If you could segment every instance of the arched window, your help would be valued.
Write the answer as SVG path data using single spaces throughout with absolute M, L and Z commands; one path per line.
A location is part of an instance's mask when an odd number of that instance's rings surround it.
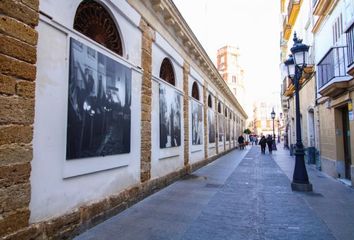
M 208 107 L 212 108 L 212 98 L 210 94 L 209 93 L 208 100 Z
M 221 102 L 219 102 L 218 105 L 218 113 L 221 113 Z
M 121 56 L 123 56 L 123 52 L 122 43 L 120 36 L 115 23 L 105 8 L 100 4 L 94 1 L 82 1 L 77 9 L 74 21 L 74 29 L 78 31 L 100 44 L 116 53 Z
M 175 85 L 175 76 L 173 68 L 171 61 L 167 58 L 164 58 L 161 65 L 160 70 L 160 75 L 159 77 L 164 80 L 171 84 L 171 85 Z
M 197 100 L 201 99 L 199 97 L 199 90 L 197 82 L 195 81 L 192 86 L 192 97 Z
M 225 117 L 227 117 L 227 108 L 225 108 L 224 113 Z

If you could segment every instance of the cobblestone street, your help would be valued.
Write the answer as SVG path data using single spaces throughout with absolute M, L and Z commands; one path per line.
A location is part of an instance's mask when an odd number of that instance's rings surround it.
M 339 208 L 354 209 L 354 192 L 352 188 L 348 187 L 308 166 L 309 177 L 314 186 L 314 192 L 306 194 L 292 192 L 290 187 L 293 164 L 293 158 L 289 156 L 288 152 L 280 149 L 272 154 L 261 155 L 259 147 L 250 147 L 243 151 L 236 150 L 224 156 L 182 180 L 175 183 L 76 238 L 76 240 L 105 239 L 249 239 L 354 239 L 354 229 L 349 225 L 354 214 Z M 346 200 L 345 204 L 341 201 L 336 201 L 335 198 Z

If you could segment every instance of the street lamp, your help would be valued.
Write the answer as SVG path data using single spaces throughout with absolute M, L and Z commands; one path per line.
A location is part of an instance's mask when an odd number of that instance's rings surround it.
M 273 132 L 272 145 L 272 149 L 275 150 L 276 150 L 275 137 L 275 132 L 274 123 L 275 115 L 276 115 L 274 111 L 274 108 L 273 108 L 271 113 L 271 117 L 273 121 Z
M 309 181 L 308 176 L 305 165 L 304 158 L 304 149 L 301 136 L 300 109 L 300 99 L 299 93 L 300 81 L 303 71 L 307 64 L 308 58 L 308 54 L 309 46 L 302 43 L 302 40 L 297 38 L 296 33 L 294 33 L 294 39 L 293 37 L 294 44 L 292 48 L 290 49 L 292 54 L 284 63 L 286 67 L 287 72 L 287 76 L 291 79 L 295 87 L 296 129 L 295 161 L 295 166 L 293 176 L 293 180 L 291 186 L 293 191 L 299 191 L 308 192 L 312 191 L 312 185 Z

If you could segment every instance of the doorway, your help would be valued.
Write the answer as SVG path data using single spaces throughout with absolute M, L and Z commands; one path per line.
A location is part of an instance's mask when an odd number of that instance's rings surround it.
M 341 109 L 342 117 L 343 137 L 343 141 L 345 166 L 345 178 L 350 180 L 351 178 L 351 155 L 350 136 L 349 117 L 348 109 L 347 104 L 345 107 Z
M 315 147 L 315 126 L 314 115 L 314 111 L 315 110 L 311 109 L 308 112 L 308 147 Z

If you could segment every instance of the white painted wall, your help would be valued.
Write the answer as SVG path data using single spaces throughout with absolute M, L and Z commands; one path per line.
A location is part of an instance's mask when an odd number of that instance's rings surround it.
M 156 39 L 152 47 L 152 59 L 153 63 L 152 68 L 153 81 L 152 90 L 153 97 L 152 104 L 153 108 L 152 117 L 152 147 L 151 170 L 151 177 L 154 178 L 160 177 L 184 167 L 184 135 L 183 104 L 183 59 L 171 45 L 158 33 L 156 33 Z M 159 84 L 167 85 L 168 87 L 173 88 L 181 94 L 181 111 L 182 115 L 181 122 L 181 146 L 162 149 L 160 149 L 160 130 L 159 107 Z M 170 58 L 174 70 L 176 87 L 171 85 L 159 78 L 161 64 L 164 58 Z
M 91 201 L 95 201 L 122 190 L 129 186 L 140 182 L 140 141 L 134 141 L 140 138 L 141 71 L 134 66 L 140 65 L 141 59 L 140 52 L 135 49 L 141 49 L 141 33 L 137 26 L 139 22 L 137 15 L 123 0 L 119 5 L 124 7 L 124 11 L 130 15 L 130 19 L 127 19 L 114 9 L 110 10 L 117 19 L 119 29 L 124 40 L 125 56 L 130 56 L 128 60 L 120 57 L 91 40 L 72 30 L 73 18 L 77 6 L 80 1 L 41 1 L 40 10 L 51 16 L 52 20 L 42 15 L 37 30 L 39 34 L 38 49 L 34 132 L 31 180 L 30 222 L 36 222 L 64 214 L 74 208 Z M 66 161 L 66 142 L 68 99 L 69 41 L 70 36 L 132 69 L 132 83 L 131 126 L 131 151 L 127 154 L 82 159 Z

